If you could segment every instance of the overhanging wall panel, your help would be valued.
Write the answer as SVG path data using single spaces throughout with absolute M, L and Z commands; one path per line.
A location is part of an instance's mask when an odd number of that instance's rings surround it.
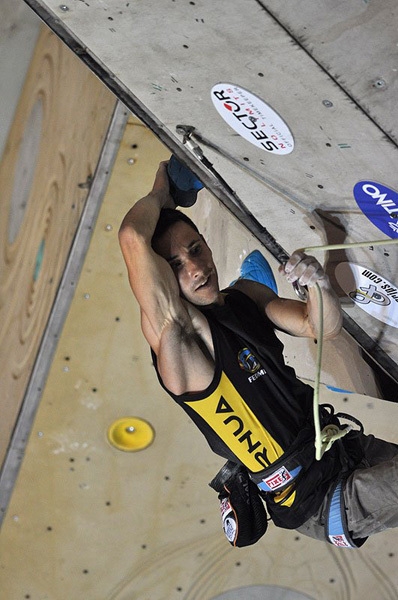
M 175 127 L 180 123 L 191 125 L 218 147 L 218 151 L 204 149 L 210 160 L 249 210 L 289 253 L 299 246 L 310 246 L 332 241 L 371 241 L 385 237 L 358 208 L 353 196 L 353 185 L 363 179 L 383 182 L 394 189 L 398 188 L 396 146 L 345 91 L 331 73 L 312 58 L 258 1 L 235 2 L 203 0 L 199 2 L 148 1 L 143 5 L 108 0 L 95 5 L 74 0 L 61 5 L 54 0 L 43 1 L 29 0 L 29 4 L 36 8 L 124 101 L 174 150 L 186 159 L 215 194 L 221 197 L 225 190 L 182 144 Z M 264 100 L 282 117 L 293 133 L 295 146 L 291 154 L 278 156 L 250 144 L 225 123 L 214 108 L 211 97 L 211 88 L 218 82 L 233 83 L 249 90 Z M 396 364 L 398 353 L 394 340 L 395 328 L 364 312 L 339 289 L 347 313 Z M 397 270 L 397 253 L 382 247 L 371 249 L 367 248 L 347 252 L 342 258 L 373 270 L 394 284 Z M 338 255 L 330 255 L 329 272 L 333 277 Z M 233 164 L 226 156 L 226 152 L 235 160 Z M 384 12 L 385 19 L 395 14 Z M 243 168 L 248 166 L 252 169 L 250 174 Z

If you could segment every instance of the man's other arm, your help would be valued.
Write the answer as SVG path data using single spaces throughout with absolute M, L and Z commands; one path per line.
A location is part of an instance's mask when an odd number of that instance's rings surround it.
M 272 290 L 254 282 L 239 280 L 235 285 L 254 299 L 260 309 L 265 311 L 270 320 L 281 329 L 295 336 L 315 338 L 319 336 L 319 330 L 320 315 L 315 284 L 318 284 L 321 291 L 323 303 L 323 332 L 325 340 L 336 337 L 342 328 L 342 314 L 339 300 L 332 288 L 328 278 L 319 262 L 315 258 L 300 252 L 294 252 L 287 263 L 279 268 L 280 273 L 291 283 L 297 282 L 301 285 L 308 287 L 308 296 L 306 302 L 278 297 Z

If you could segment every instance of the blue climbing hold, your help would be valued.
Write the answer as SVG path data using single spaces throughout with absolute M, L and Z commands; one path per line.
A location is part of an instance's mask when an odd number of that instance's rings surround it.
M 176 205 L 184 207 L 191 207 L 196 201 L 198 191 L 204 187 L 200 180 L 172 154 L 168 164 L 168 173 L 170 184 L 170 193 Z
M 277 294 L 278 292 L 277 285 L 271 268 L 268 262 L 259 250 L 253 250 L 243 261 L 240 270 L 240 278 L 255 281 L 267 286 Z

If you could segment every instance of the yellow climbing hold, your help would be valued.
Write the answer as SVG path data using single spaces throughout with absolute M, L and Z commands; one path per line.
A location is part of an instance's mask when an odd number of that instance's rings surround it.
M 137 451 L 147 448 L 154 441 L 155 433 L 153 427 L 146 421 L 137 417 L 125 417 L 115 421 L 108 429 L 107 437 L 111 445 L 120 450 L 128 452 Z

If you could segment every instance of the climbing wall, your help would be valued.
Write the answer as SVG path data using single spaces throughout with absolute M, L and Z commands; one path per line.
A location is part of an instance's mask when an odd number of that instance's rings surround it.
M 7 599 L 43 598 L 99 600 L 241 600 L 358 600 L 363 597 L 391 600 L 398 595 L 398 577 L 396 569 L 396 533 L 392 531 L 375 536 L 359 551 L 341 550 L 270 525 L 266 535 L 253 547 L 233 550 L 222 533 L 217 496 L 207 485 L 224 461 L 213 454 L 193 424 L 157 384 L 147 345 L 140 331 L 139 310 L 130 290 L 117 238 L 118 225 L 131 205 L 149 190 L 159 161 L 170 156 L 166 148 L 136 119 L 130 117 L 82 271 L 35 420 L 23 464 L 3 525 L 0 540 L 0 588 Z M 325 370 L 322 375 L 322 400 L 362 419 L 367 431 L 394 440 L 397 405 L 388 403 L 388 410 L 380 410 L 381 401 L 369 395 L 333 393 L 326 385 L 373 390 L 372 373 L 345 334 L 337 340 L 326 342 Z M 261 245 L 215 198 L 203 190 L 196 205 L 190 212 L 213 248 L 224 286 L 237 276 L 242 257 Z M 156 435 L 149 447 L 135 452 L 134 433 L 123 432 L 116 447 L 109 442 L 109 434 L 115 422 L 133 417 L 149 423 Z M 309 375 L 313 372 L 315 349 L 313 341 L 293 340 L 284 347 L 287 361 Z M 281 295 L 291 295 L 293 291 L 276 276 Z M 266 252 L 273 270 L 278 263 Z
M 223 461 L 212 454 L 192 424 L 159 388 L 140 329 L 138 309 L 131 294 L 117 240 L 117 229 L 128 208 L 150 188 L 159 160 L 169 157 L 170 147 L 198 172 L 207 186 L 191 213 L 211 245 L 225 285 L 237 277 L 242 259 L 252 250 L 260 247 L 276 272 L 279 260 L 262 245 L 268 241 L 258 224 L 262 223 L 288 252 L 299 246 L 390 237 L 376 225 L 379 207 L 391 219 L 396 190 L 394 64 L 391 38 L 394 34 L 395 4 L 383 2 L 318 3 L 319 15 L 310 3 L 232 2 L 149 0 L 143 5 L 130 2 L 70 0 L 66 3 L 28 1 L 68 45 L 141 119 L 130 117 L 69 313 L 32 428 L 23 464 L 3 521 L 0 540 L 0 590 L 10 600 L 43 598 L 99 600 L 238 600 L 357 600 L 362 597 L 392 600 L 398 596 L 395 531 L 386 532 L 369 540 L 360 551 L 345 551 L 272 526 L 255 547 L 235 550 L 223 538 L 216 496 L 207 485 Z M 382 364 L 395 365 L 393 305 L 396 276 L 396 249 L 370 245 L 363 249 L 322 254 L 355 335 L 367 333 L 371 351 Z M 379 400 L 383 396 L 370 366 L 362 358 L 361 348 L 348 332 L 325 344 L 320 398 L 362 419 L 366 431 L 396 441 L 396 404 Z M 52 263 L 47 252 L 50 242 L 28 200 L 25 214 L 22 206 L 1 240 L 16 235 L 11 247 L 26 246 L 30 289 L 39 290 Z M 79 101 L 79 115 L 52 120 L 55 133 L 83 141 L 77 164 L 84 165 L 91 142 L 87 132 L 97 120 L 88 112 L 82 119 L 87 103 L 110 97 L 95 78 L 89 101 L 73 75 L 66 86 Z M 124 430 L 125 451 L 109 443 L 110 428 L 122 418 L 133 418 L 149 423 L 156 436 L 146 450 L 128 452 L 129 432 Z M 286 360 L 305 381 L 313 382 L 316 346 L 311 340 L 297 340 L 281 334 Z M 347 262 L 360 265 L 363 280 L 344 292 L 334 268 Z M 26 302 L 25 281 L 9 278 L 15 293 L 8 306 Z M 90 168 L 79 172 L 76 180 L 81 210 Z M 201 163 L 193 144 L 198 143 L 224 181 Z M 54 36 L 47 32 L 43 63 L 51 65 Z M 36 140 L 41 103 L 31 119 L 29 140 Z M 195 135 L 184 145 L 179 123 L 195 127 Z M 58 162 L 49 170 L 40 162 L 43 183 L 54 180 Z M 42 146 L 36 141 L 27 155 L 41 161 Z M 277 279 L 281 295 L 294 297 L 293 289 Z M 58 156 L 59 143 L 47 137 L 51 158 Z M 74 209 L 68 204 L 62 221 L 68 230 Z M 259 116 L 268 118 L 274 130 L 255 126 Z M 359 181 L 375 186 L 362 189 L 356 201 L 353 190 Z M 6 375 L 12 373 L 11 357 L 4 355 Z M 4 334 L 14 349 L 13 327 Z M 44 307 L 45 295 L 28 306 Z M 112 108 L 103 119 L 103 140 Z M 236 109 L 236 99 L 252 103 L 243 108 Z M 371 221 L 364 199 L 372 200 Z M 246 122 L 237 132 L 230 123 Z M 60 239 L 50 256 L 60 253 Z M 271 152 L 270 141 L 283 145 Z M 228 88 L 237 96 L 226 100 Z M 391 190 L 384 198 L 382 185 Z M 60 202 L 50 209 L 51 219 Z
M 114 108 L 115 98 L 46 26 L 41 32 L 7 140 L 0 168 L 1 203 L 0 208 L 1 247 L 0 260 L 0 340 L 1 380 L 0 465 L 3 460 L 22 402 L 56 293 L 83 209 Z

